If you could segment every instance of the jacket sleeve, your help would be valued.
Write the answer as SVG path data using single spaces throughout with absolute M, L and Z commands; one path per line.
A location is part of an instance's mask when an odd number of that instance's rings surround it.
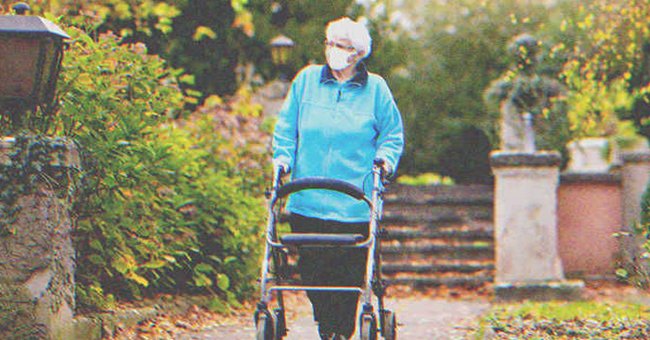
M 386 84 L 382 81 L 379 100 L 379 104 L 377 107 L 378 112 L 376 113 L 378 134 L 377 141 L 377 149 L 375 157 L 383 159 L 388 163 L 394 173 L 397 169 L 398 163 L 404 148 L 404 138 L 402 118 L 390 90 Z
M 293 169 L 296 149 L 298 141 L 298 128 L 299 106 L 300 104 L 297 91 L 300 74 L 293 82 L 278 114 L 278 119 L 275 125 L 272 144 L 273 152 L 273 161 L 286 164 L 291 169 Z

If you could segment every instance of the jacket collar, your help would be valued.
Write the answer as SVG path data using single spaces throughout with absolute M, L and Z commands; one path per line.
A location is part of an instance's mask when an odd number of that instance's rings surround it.
M 366 85 L 368 78 L 368 72 L 366 67 L 363 62 L 359 62 L 356 68 L 357 72 L 353 78 L 347 81 L 348 83 L 362 87 Z M 323 83 L 333 82 L 337 82 L 337 79 L 335 78 L 329 65 L 325 64 L 322 69 L 321 74 L 320 82 Z

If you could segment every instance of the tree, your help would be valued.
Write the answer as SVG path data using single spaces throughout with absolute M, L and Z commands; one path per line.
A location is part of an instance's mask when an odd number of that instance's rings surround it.
M 65 22 L 81 28 L 96 35 L 110 31 L 121 37 L 121 44 L 140 42 L 146 43 L 149 53 L 161 56 L 170 62 L 172 67 L 181 69 L 188 75 L 182 78 L 182 89 L 195 97 L 205 98 L 210 94 L 233 94 L 238 87 L 237 76 L 237 67 L 248 62 L 257 62 L 270 56 L 265 56 L 267 48 L 254 38 L 254 30 L 252 14 L 247 7 L 248 0 L 173 0 L 167 1 L 145 0 L 100 0 L 86 3 L 73 0 L 50 0 L 33 6 L 33 12 L 39 14 L 47 12 L 55 16 L 62 15 Z
M 646 0 L 618 0 L 614 1 L 594 0 L 578 6 L 577 17 L 565 20 L 560 27 L 575 37 L 573 42 L 562 41 L 556 47 L 558 54 L 565 60 L 561 75 L 575 96 L 590 96 L 569 108 L 571 113 L 578 116 L 573 129 L 604 126 L 600 129 L 610 129 L 609 134 L 627 133 L 625 123 L 634 123 L 638 133 L 650 139 L 650 92 L 648 71 L 650 67 L 650 30 L 646 24 L 650 18 L 650 3 Z M 623 119 L 622 125 L 608 126 L 605 122 Z
M 183 87 L 190 93 L 204 98 L 210 94 L 233 94 L 238 87 L 236 76 L 237 66 L 250 59 L 255 59 L 261 52 L 262 48 L 251 41 L 254 31 L 250 13 L 244 6 L 247 0 L 177 0 L 155 3 L 151 1 L 142 0 L 133 2 L 125 2 L 106 1 L 101 8 L 108 12 L 97 27 L 98 32 L 112 31 L 119 32 L 124 38 L 123 43 L 143 42 L 148 46 L 150 53 L 160 55 L 169 61 L 173 67 L 182 69 L 191 77 L 185 77 Z
M 233 94 L 242 82 L 251 81 L 242 72 L 243 66 L 251 65 L 255 74 L 262 77 L 259 82 L 277 77 L 278 71 L 271 59 L 269 41 L 278 34 L 287 35 L 297 43 L 289 61 L 291 75 L 307 64 L 324 62 L 323 51 L 324 30 L 327 22 L 345 15 L 355 19 L 359 18 L 367 11 L 354 0 L 332 0 L 325 6 L 318 2 L 306 0 L 287 1 L 245 0 L 174 0 L 166 1 L 144 0 L 100 0 L 87 3 L 70 0 L 50 0 L 33 5 L 33 12 L 37 14 L 50 13 L 63 16 L 64 21 L 98 34 L 111 31 L 122 38 L 121 43 L 145 42 L 149 53 L 159 55 L 170 62 L 171 66 L 183 70 L 186 74 L 181 80 L 183 90 L 196 97 L 205 98 L 211 94 L 226 95 Z M 387 27 L 383 22 L 369 20 L 368 25 L 380 55 L 389 50 L 395 52 L 396 48 L 383 48 L 385 39 L 381 36 Z M 368 62 L 372 70 L 381 73 L 392 66 L 394 58 L 377 57 L 375 52 Z
M 496 112 L 490 112 L 482 99 L 485 88 L 505 71 L 511 62 L 506 52 L 508 41 L 514 36 L 525 32 L 536 33 L 557 13 L 559 8 L 513 0 L 501 1 L 462 0 L 453 2 L 432 2 L 418 8 L 419 13 L 413 16 L 426 18 L 422 26 L 413 28 L 414 40 L 409 54 L 408 65 L 395 90 L 406 123 L 407 141 L 403 169 L 411 173 L 435 171 L 453 178 L 459 182 L 489 182 L 491 178 L 489 173 L 488 154 L 497 139 Z M 459 162 L 457 154 L 450 158 L 451 152 L 459 149 L 458 139 L 449 136 L 461 136 L 469 131 L 480 131 L 484 136 L 474 141 L 480 141 L 480 145 L 472 145 L 469 140 L 461 144 L 467 149 L 482 150 L 480 154 L 465 151 L 467 158 Z
M 328 22 L 343 16 L 348 16 L 355 20 L 360 15 L 362 8 L 356 5 L 354 0 L 337 0 L 329 1 L 325 7 L 321 2 L 306 0 L 284 0 L 272 2 L 264 0 L 254 0 L 249 4 L 253 15 L 253 21 L 257 31 L 255 38 L 256 42 L 267 50 L 265 57 L 256 62 L 255 66 L 266 79 L 271 79 L 278 75 L 278 71 L 272 63 L 268 51 L 268 43 L 276 35 L 283 34 L 289 37 L 296 43 L 288 62 L 290 74 L 294 74 L 303 67 L 312 63 L 324 63 L 324 51 L 325 27 Z

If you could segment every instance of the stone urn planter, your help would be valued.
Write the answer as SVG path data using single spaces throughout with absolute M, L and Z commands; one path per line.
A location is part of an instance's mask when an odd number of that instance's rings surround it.
M 609 142 L 607 138 L 603 137 L 590 137 L 572 141 L 567 146 L 569 153 L 570 160 L 566 170 L 567 172 L 590 173 L 605 173 L 609 171 L 610 165 L 609 154 L 608 150 L 609 146 Z

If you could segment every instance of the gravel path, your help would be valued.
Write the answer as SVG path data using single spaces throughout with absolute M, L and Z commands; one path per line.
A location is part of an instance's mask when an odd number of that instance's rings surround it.
M 407 299 L 387 300 L 387 306 L 396 312 L 398 323 L 398 338 L 402 340 L 439 339 L 462 339 L 467 324 L 479 316 L 489 308 L 489 303 L 485 301 L 468 301 L 433 299 L 425 298 L 423 299 Z M 251 322 L 247 325 L 220 325 L 205 329 L 199 333 L 189 333 L 180 335 L 177 339 L 252 339 L 254 335 L 254 329 Z M 316 327 L 309 313 L 305 311 L 295 316 L 294 320 L 289 321 L 289 334 L 286 340 L 318 340 Z M 358 335 L 354 334 L 353 339 L 358 339 Z M 287 305 L 287 309 L 293 306 Z

